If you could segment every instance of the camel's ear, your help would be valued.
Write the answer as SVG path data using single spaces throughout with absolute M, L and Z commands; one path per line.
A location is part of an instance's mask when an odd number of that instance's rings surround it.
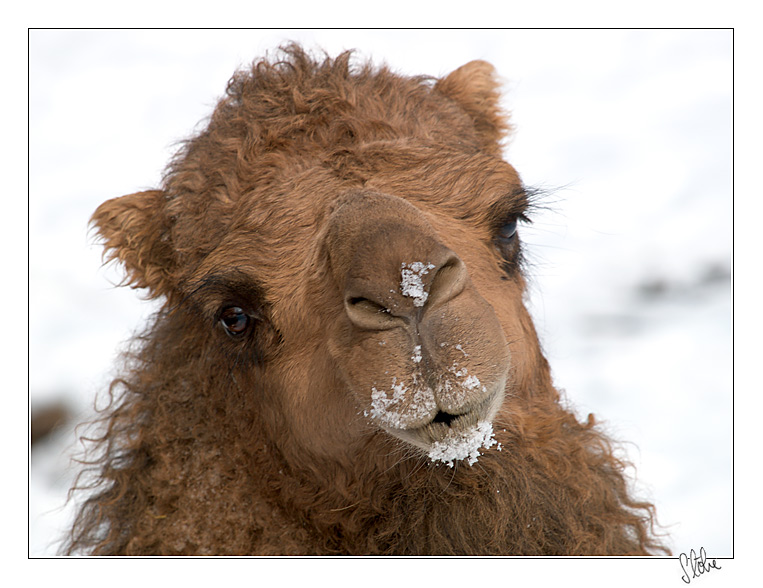
M 499 103 L 500 97 L 499 89 L 500 85 L 496 78 L 495 69 L 489 62 L 477 60 L 465 64 L 437 82 L 435 89 L 447 96 L 462 106 L 467 113 L 471 116 L 477 131 L 483 142 L 483 148 L 492 153 L 500 152 L 499 142 L 509 131 L 508 115 L 502 111 Z
M 174 258 L 170 238 L 170 228 L 164 213 L 166 198 L 164 192 L 157 190 L 152 190 L 128 195 L 106 201 L 98 207 L 90 221 L 104 241 L 104 257 L 108 260 L 117 259 L 124 264 L 127 275 L 125 282 L 136 288 L 148 288 L 150 298 L 168 293 L 170 281 L 169 276 L 174 266 Z

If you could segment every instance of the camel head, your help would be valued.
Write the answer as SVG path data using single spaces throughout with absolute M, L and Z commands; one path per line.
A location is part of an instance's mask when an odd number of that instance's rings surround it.
M 188 142 L 171 166 L 163 188 L 106 201 L 93 216 L 110 256 L 125 263 L 130 284 L 166 301 L 164 320 L 187 332 L 203 368 L 189 366 L 187 371 L 206 372 L 194 386 L 255 398 L 265 424 L 286 451 L 347 459 L 369 442 L 398 443 L 437 462 L 475 461 L 481 452 L 494 449 L 493 422 L 515 396 L 532 395 L 532 381 L 547 370 L 524 301 L 518 221 L 526 218 L 529 198 L 515 169 L 502 159 L 500 142 L 509 124 L 499 107 L 493 68 L 485 62 L 472 62 L 439 80 L 399 77 L 388 71 L 350 67 L 348 56 L 316 64 L 300 51 L 292 48 L 291 62 L 259 66 L 235 76 L 204 132 Z

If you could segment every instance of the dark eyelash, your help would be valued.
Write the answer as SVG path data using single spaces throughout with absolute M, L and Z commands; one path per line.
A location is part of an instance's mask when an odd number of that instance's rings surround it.
M 261 290 L 251 282 L 245 273 L 235 268 L 228 268 L 223 274 L 210 274 L 188 285 L 188 292 L 184 298 L 183 303 L 193 306 L 202 314 L 214 322 L 219 321 L 222 310 L 229 306 L 239 306 L 252 318 L 258 320 L 263 317 L 265 304 Z
M 518 186 L 492 205 L 488 216 L 491 226 L 493 234 L 497 234 L 500 228 L 509 222 L 518 221 L 525 223 L 531 223 L 530 214 L 536 194 L 535 190 L 529 189 L 523 186 Z

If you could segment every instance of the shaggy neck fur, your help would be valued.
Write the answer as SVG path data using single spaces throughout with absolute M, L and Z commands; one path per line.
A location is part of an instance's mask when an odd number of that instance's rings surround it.
M 532 399 L 514 399 L 511 421 L 494 423 L 497 445 L 486 451 L 473 466 L 435 464 L 384 433 L 372 434 L 348 461 L 322 460 L 305 447 L 294 447 L 287 435 L 278 434 L 282 421 L 272 402 L 279 390 L 255 389 L 244 392 L 227 368 L 208 378 L 213 365 L 231 365 L 208 351 L 189 356 L 182 341 L 189 334 L 160 319 L 151 336 L 130 360 L 135 368 L 130 379 L 117 380 L 112 388 L 122 388 L 108 415 L 107 451 L 97 465 L 96 491 L 84 505 L 67 548 L 71 552 L 142 555 L 241 554 L 552 555 L 646 554 L 663 548 L 652 537 L 653 506 L 630 499 L 623 474 L 624 464 L 614 457 L 608 441 L 590 423 L 583 425 L 559 406 L 547 377 L 538 378 Z M 204 381 L 192 379 L 195 373 L 206 373 Z M 303 452 L 297 464 L 290 457 Z

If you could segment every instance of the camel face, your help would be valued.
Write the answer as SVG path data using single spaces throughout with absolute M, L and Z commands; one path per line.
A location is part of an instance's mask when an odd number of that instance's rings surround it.
M 492 424 L 509 390 L 531 372 L 541 353 L 522 299 L 524 284 L 519 268 L 520 244 L 517 232 L 506 233 L 527 210 L 527 196 L 513 167 L 492 155 L 434 149 L 432 144 L 390 141 L 381 146 L 360 146 L 359 153 L 373 150 L 374 173 L 360 186 L 348 186 L 317 166 L 294 174 L 280 197 L 242 196 L 219 245 L 181 283 L 185 298 L 202 309 L 199 313 L 219 322 L 220 345 L 236 362 L 237 381 L 257 388 L 264 379 L 277 389 L 278 406 L 299 450 L 329 455 L 339 450 L 350 458 L 355 448 L 380 432 L 406 442 L 434 461 L 473 463 L 482 451 L 494 446 Z M 447 169 L 446 177 L 422 177 L 419 170 L 430 164 Z M 255 373 L 248 371 L 246 360 L 255 348 L 263 360 Z M 477 194 L 449 188 L 455 181 L 482 186 Z M 410 169 L 382 166 L 382 162 L 407 159 Z M 226 219 L 211 221 L 201 232 L 212 232 Z

